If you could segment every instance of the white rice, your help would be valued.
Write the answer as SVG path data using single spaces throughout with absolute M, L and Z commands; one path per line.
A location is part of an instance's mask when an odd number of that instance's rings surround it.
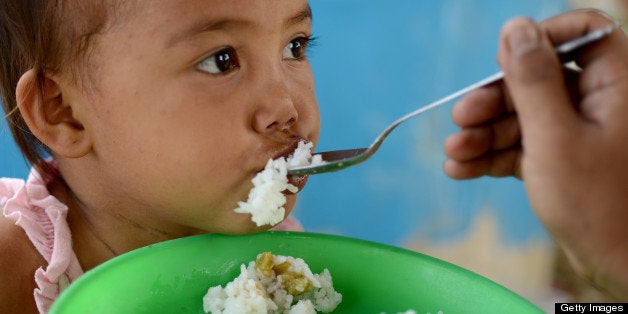
M 288 183 L 287 170 L 292 167 L 303 166 L 311 164 L 315 165 L 324 163 L 320 155 L 316 155 L 312 156 L 311 151 L 314 143 L 301 141 L 293 154 L 286 159 L 283 157 L 276 159 L 270 159 L 266 165 L 264 170 L 260 172 L 252 179 L 253 187 L 249 193 L 247 202 L 238 202 L 238 206 L 234 211 L 238 213 L 251 214 L 252 220 L 257 226 L 268 225 L 274 226 L 282 221 L 285 217 L 285 209 L 286 197 L 282 192 L 287 190 L 293 193 L 298 192 L 298 188 L 292 184 Z
M 328 270 L 324 269 L 320 274 L 313 274 L 306 263 L 301 259 L 288 256 L 272 255 L 272 270 L 265 272 L 255 265 L 263 254 L 259 254 L 257 261 L 251 261 L 247 268 L 243 263 L 240 268 L 240 275 L 223 287 L 219 286 L 210 287 L 207 293 L 203 298 L 203 306 L 205 313 L 219 314 L 244 313 L 273 313 L 296 314 L 313 314 L 319 311 L 325 313 L 333 311 L 342 300 L 342 295 L 334 290 L 331 276 Z M 298 293 L 294 296 L 287 290 L 283 284 L 289 285 L 290 280 L 294 280 L 294 273 L 299 275 L 298 280 L 306 280 L 308 283 L 304 291 Z M 285 262 L 289 263 L 289 267 L 285 272 L 276 271 L 275 266 Z

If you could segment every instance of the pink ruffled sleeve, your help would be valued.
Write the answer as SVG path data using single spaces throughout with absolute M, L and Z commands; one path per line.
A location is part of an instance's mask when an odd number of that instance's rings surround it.
M 23 187 L 25 183 L 23 180 L 19 179 L 4 178 L 0 178 L 0 207 L 4 207 L 7 201 L 14 196 L 17 192 L 19 190 Z
M 37 172 L 33 170 L 27 181 L 12 179 L 0 179 L 0 202 L 4 216 L 15 221 L 15 224 L 23 228 L 25 232 L 38 251 L 48 263 L 46 269 L 41 267 L 35 271 L 35 281 L 38 287 L 34 290 L 34 296 L 40 313 L 46 313 L 63 288 L 84 273 L 72 248 L 70 230 L 66 220 L 67 207 L 48 192 L 45 182 Z

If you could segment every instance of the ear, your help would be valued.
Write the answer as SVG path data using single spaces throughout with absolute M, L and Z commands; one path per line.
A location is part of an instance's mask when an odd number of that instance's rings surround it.
M 19 110 L 22 116 L 32 133 L 36 137 L 54 153 L 64 157 L 73 158 L 81 157 L 88 153 L 92 147 L 91 141 L 81 122 L 74 118 L 71 104 L 65 103 L 61 87 L 51 78 L 46 73 L 43 84 L 39 84 L 35 69 L 31 69 L 22 75 L 16 87 L 16 99 Z

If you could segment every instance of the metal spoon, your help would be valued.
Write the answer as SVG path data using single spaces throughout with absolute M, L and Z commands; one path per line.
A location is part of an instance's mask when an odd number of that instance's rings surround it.
M 501 71 L 470 85 L 436 101 L 422 107 L 402 117 L 394 122 L 385 129 L 368 148 L 362 148 L 330 151 L 318 153 L 326 163 L 319 165 L 301 166 L 288 169 L 288 175 L 309 175 L 336 171 L 344 169 L 362 162 L 371 157 L 377 151 L 384 140 L 398 125 L 411 118 L 442 105 L 469 92 L 502 79 L 505 75 Z M 555 50 L 560 59 L 565 63 L 572 60 L 571 53 L 577 49 L 589 44 L 597 41 L 613 32 L 619 26 L 616 24 L 612 24 L 591 32 L 583 36 L 566 42 L 556 47 Z

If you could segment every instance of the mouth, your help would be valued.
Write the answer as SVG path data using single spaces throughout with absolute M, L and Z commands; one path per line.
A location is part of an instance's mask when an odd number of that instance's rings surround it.
M 277 159 L 282 157 L 286 159 L 294 153 L 298 146 L 300 141 L 306 141 L 307 143 L 307 140 L 302 138 L 296 138 L 286 146 L 282 149 L 277 151 L 273 156 L 272 159 Z
M 251 219 L 259 226 L 267 224 L 275 225 L 285 218 L 283 209 L 280 207 L 286 204 L 287 200 L 285 196 L 289 196 L 298 193 L 305 185 L 307 180 L 307 176 L 287 176 L 287 159 L 294 154 L 288 163 L 301 163 L 307 156 L 313 145 L 310 143 L 306 143 L 299 145 L 300 141 L 289 142 L 282 150 L 276 150 L 273 159 L 268 161 L 265 167 L 257 172 L 251 181 L 253 185 L 246 202 L 239 202 L 238 207 L 233 210 L 237 213 L 251 214 Z
M 283 158 L 287 160 L 289 156 L 293 155 L 299 144 L 302 141 L 308 142 L 305 138 L 296 138 L 295 140 L 274 155 L 273 159 Z M 301 191 L 307 183 L 308 177 L 307 175 L 295 176 L 297 175 L 288 175 L 287 180 L 288 178 L 288 183 L 298 188 L 297 193 Z M 283 192 L 286 195 L 290 195 L 297 194 L 287 190 Z
M 298 176 L 288 175 L 288 183 L 296 187 L 297 187 L 298 191 L 295 193 L 290 192 L 289 190 L 285 190 L 283 193 L 286 195 L 293 195 L 299 193 L 303 189 L 306 184 L 309 177 L 306 175 Z

